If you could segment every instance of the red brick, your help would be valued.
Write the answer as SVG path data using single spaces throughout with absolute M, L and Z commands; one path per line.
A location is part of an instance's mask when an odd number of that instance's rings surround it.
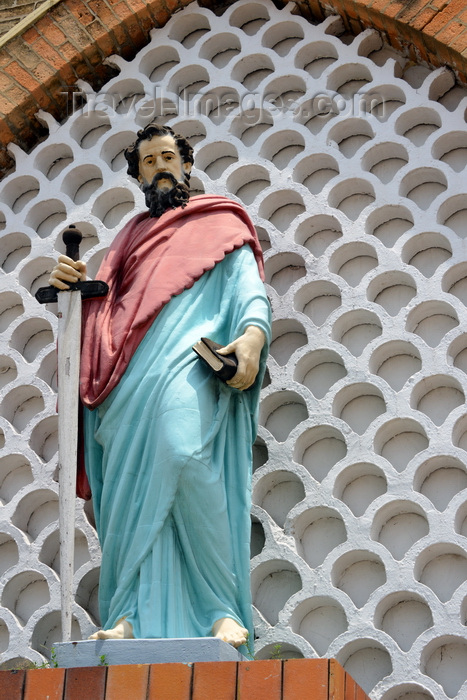
M 457 51 L 462 54 L 467 55 L 467 32 L 460 24 L 459 31 L 456 38 L 451 41 L 449 45 L 453 51 Z
M 392 3 L 389 6 L 384 9 L 384 13 L 385 17 L 393 19 L 395 19 L 398 13 L 400 8 L 399 4 Z
M 400 9 L 396 16 L 397 20 L 407 24 L 411 24 L 416 17 L 422 12 L 429 10 L 433 16 L 437 14 L 437 10 L 432 8 L 427 8 L 425 4 L 420 3 L 418 4 L 410 4 L 406 5 Z
M 435 35 L 435 39 L 440 42 L 444 44 L 451 45 L 452 42 L 456 40 L 460 32 L 463 32 L 464 28 L 463 26 L 454 21 L 449 23 L 439 31 Z
M 33 669 L 27 671 L 24 695 L 24 700 L 38 700 L 38 698 L 47 698 L 47 700 L 62 700 L 65 676 L 65 669 L 50 668 L 48 669 Z
M 1 51 L 0 49 L 0 69 L 2 69 L 6 67 L 10 62 L 11 64 L 11 57 L 9 51 L 8 54 L 5 50 Z
M 413 58 L 417 63 L 421 60 L 431 64 L 432 60 L 432 56 L 427 48 L 423 43 L 415 44 L 411 43 L 408 48 L 413 48 L 412 55 L 413 53 Z
M 148 685 L 149 665 L 118 665 L 116 666 L 109 666 L 107 674 L 107 680 L 105 696 L 105 700 L 130 700 L 146 700 Z
M 2 97 L 6 97 L 12 105 L 17 106 L 23 103 L 31 93 L 27 90 L 15 84 L 2 94 Z
M 402 22 L 408 23 L 425 7 L 426 3 L 414 2 L 405 3 L 396 2 L 394 5 L 395 14 L 390 15 L 398 18 L 398 20 Z
M 146 41 L 147 41 L 150 30 L 154 27 L 154 21 L 152 17 L 149 13 L 147 7 L 144 8 L 135 13 L 135 16 L 141 27 L 145 35 Z
M 365 26 L 371 25 L 370 14 L 366 3 L 361 2 L 358 4 L 356 16 Z
M 429 24 L 435 15 L 436 11 L 429 8 L 428 8 L 419 13 L 414 19 L 411 23 L 411 27 L 416 30 L 423 30 L 426 25 Z
M 455 18 L 457 14 L 465 10 L 465 0 L 451 0 L 446 7 L 438 13 L 426 28 L 426 30 L 432 35 L 436 34 L 441 29 L 451 20 Z
M 7 124 L 11 131 L 16 134 L 16 140 L 26 140 L 33 131 L 33 126 L 31 120 L 25 110 L 15 108 L 6 116 Z
M 51 98 L 61 111 L 66 105 L 70 91 L 67 86 L 73 85 L 75 78 L 75 76 L 71 68 L 67 65 L 70 71 L 71 76 L 68 80 L 60 73 L 47 84 L 47 91 Z
M 292 659 L 283 661 L 283 700 L 295 700 L 299 698 L 304 698 L 312 694 L 314 700 L 328 700 L 328 659 Z
M 102 36 L 103 33 L 108 33 L 108 30 L 99 20 L 95 19 L 94 21 L 87 25 L 86 29 L 90 36 L 95 40 L 97 36 Z
M 64 62 L 59 72 L 60 79 L 63 84 L 68 85 L 74 84 L 76 79 L 76 75 L 72 66 L 68 62 Z
M 79 52 L 75 46 L 69 42 L 65 42 L 67 43 L 60 45 L 60 53 L 69 61 L 76 59 L 77 56 L 79 56 Z
M 14 84 L 13 80 L 2 72 L 0 72 L 0 94 L 4 93 L 10 86 L 14 85 Z
M 74 70 L 78 78 L 80 78 L 88 82 L 89 82 L 90 75 L 90 71 L 89 67 L 84 61 L 80 61 L 74 66 Z
M 343 700 L 355 700 L 356 696 L 357 685 L 353 678 L 347 674 L 345 676 L 345 687 L 344 691 Z
M 6 175 L 14 170 L 15 164 L 14 159 L 4 150 L 0 150 L 0 179 Z
M 41 19 L 36 25 L 37 28 L 47 40 L 57 47 L 61 46 L 67 39 L 66 35 L 59 27 L 56 23 L 52 21 L 48 21 L 48 17 Z
M 344 700 L 369 700 L 368 696 L 358 684 L 354 681 L 350 675 L 346 673 L 345 678 L 345 691 Z
M 278 660 L 259 660 L 250 662 L 238 662 L 238 668 L 237 691 L 237 700 L 281 700 L 282 670 L 282 662 Z
M 373 0 L 373 1 L 369 3 L 369 8 L 370 6 L 371 10 L 379 11 L 383 12 L 387 6 L 391 3 L 391 0 Z
M 11 76 L 17 80 L 19 84 L 31 91 L 40 85 L 37 79 L 33 76 L 27 71 L 22 68 L 15 60 L 6 68 L 6 72 Z
M 325 19 L 324 18 L 324 14 L 320 3 L 319 0 L 307 0 L 306 4 L 307 4 L 314 18 L 321 20 Z
M 364 25 L 358 20 L 351 19 L 348 21 L 348 25 L 353 35 L 356 36 L 364 29 Z
M 356 689 L 355 700 L 369 700 L 368 696 L 366 694 L 360 686 L 356 685 Z
M 66 5 L 68 10 L 85 26 L 90 22 L 92 22 L 95 17 L 81 0 L 67 0 Z
M 170 17 L 171 16 L 168 10 L 163 8 L 162 8 L 155 10 L 154 16 L 155 26 L 158 27 L 162 27 L 166 24 Z
M 131 3 L 131 8 L 134 13 L 139 12 L 137 11 L 141 10 L 147 9 L 147 4 L 142 0 L 132 0 Z
M 98 47 L 102 52 L 105 56 L 109 56 L 117 51 L 117 45 L 111 35 L 107 33 L 103 33 L 102 36 L 96 39 L 96 43 Z
M 112 32 L 111 32 L 115 40 L 117 46 L 123 47 L 127 46 L 129 41 L 127 33 L 123 24 L 118 24 L 113 27 Z
M 194 664 L 193 675 L 193 691 L 192 700 L 205 700 L 208 698 L 216 698 L 216 700 L 236 700 L 237 662 L 204 662 Z
M 22 697 L 22 692 L 25 675 L 25 671 L 0 671 L 0 700 L 11 700 Z
M 31 96 L 35 101 L 39 107 L 45 110 L 49 110 L 53 108 L 53 103 L 51 100 L 51 96 L 49 92 L 45 89 L 39 89 L 34 91 Z M 31 116 L 33 116 L 37 109 L 32 109 L 32 113 Z
M 107 667 L 84 667 L 82 668 L 66 669 L 65 691 L 63 700 L 104 700 Z
M 0 125 L 2 122 L 2 118 L 6 115 L 10 114 L 14 109 L 17 106 L 13 104 L 4 96 L 0 94 Z M 7 128 L 5 133 L 9 133 L 9 128 Z M 1 138 L 0 141 L 1 144 Z
M 146 41 L 146 37 L 137 20 L 135 16 L 131 15 L 125 22 L 125 26 L 131 40 L 136 47 L 143 46 Z
M 165 3 L 167 8 L 170 12 L 172 15 L 175 11 L 175 10 L 179 9 L 181 3 L 177 0 L 165 0 Z
M 55 5 L 47 16 L 51 18 L 56 22 L 60 24 L 62 19 L 68 16 L 69 12 L 67 8 L 65 3 L 60 3 Z
M 384 15 L 378 12 L 372 12 L 370 9 L 369 14 L 369 26 L 373 27 L 379 31 L 384 31 L 385 29 L 383 22 Z
M 27 44 L 20 38 L 10 47 L 10 52 L 11 56 L 21 63 L 23 68 L 27 70 L 33 70 L 37 64 L 39 56 L 34 47 Z
M 337 0 L 336 10 L 337 8 L 340 14 L 341 12 L 347 18 L 358 19 L 359 15 L 359 3 L 345 5 L 342 9 L 342 3 Z
M 103 0 L 94 0 L 91 2 L 89 2 L 89 6 L 95 15 L 101 21 L 103 25 L 106 29 L 110 29 L 118 20 L 115 13 L 113 11 Z
M 66 35 L 69 41 L 75 45 L 78 48 L 82 50 L 89 44 L 89 36 L 78 21 L 73 15 L 70 14 L 61 20 L 60 26 Z
M 455 17 L 459 13 L 465 11 L 465 0 L 449 0 L 442 9 L 441 12 L 447 16 L 451 17 Z
M 345 672 L 342 666 L 334 659 L 329 659 L 329 700 L 339 700 L 344 696 L 345 678 Z
M 431 55 L 437 63 L 439 65 L 445 63 L 450 63 L 453 58 L 452 53 L 450 49 L 447 45 L 442 44 L 438 42 L 432 42 L 432 45 L 427 47 Z
M 398 23 L 394 18 L 388 17 L 385 13 L 381 17 L 382 19 L 383 29 L 387 34 L 390 42 L 392 45 L 392 39 L 400 36 L 400 27 L 405 25 Z
M 22 34 L 22 38 L 25 42 L 29 44 L 33 44 L 35 40 L 39 37 L 39 33 L 35 27 L 31 27 Z
M 52 66 L 57 69 L 61 68 L 63 64 L 63 58 L 48 42 L 41 38 L 36 43 L 34 48 L 40 56 L 43 59 Z
M 392 37 L 391 35 L 391 46 L 397 50 L 403 52 L 404 52 L 405 48 L 404 44 L 397 35 L 393 35 Z
M 108 69 L 103 65 L 102 61 L 106 57 L 100 49 L 97 45 L 93 45 L 93 50 L 91 53 L 87 53 L 87 55 L 92 66 L 98 69 L 104 68 L 107 72 Z M 92 79 L 88 82 L 92 82 Z
M 154 664 L 150 666 L 149 685 L 148 696 L 147 700 L 191 700 L 191 689 L 192 667 L 190 664 L 173 663 L 169 664 Z
M 116 14 L 120 19 L 121 20 L 127 20 L 132 13 L 129 10 L 127 5 L 124 1 L 120 1 L 113 6 L 113 9 Z
M 45 61 L 41 61 L 37 66 L 34 72 L 36 78 L 42 83 L 46 82 L 49 78 L 55 75 L 55 70 L 49 66 Z
M 13 132 L 10 128 L 5 119 L 0 119 L 0 143 L 5 146 L 16 138 Z M 6 674 L 12 672 L 6 671 L 0 671 L 0 700 L 11 700 L 8 696 L 3 696 L 2 692 L 4 684 L 6 683 L 8 688 L 8 680 Z

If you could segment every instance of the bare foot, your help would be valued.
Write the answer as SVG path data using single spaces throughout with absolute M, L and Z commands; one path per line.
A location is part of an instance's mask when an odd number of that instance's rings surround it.
M 229 618 L 221 618 L 215 622 L 212 628 L 212 635 L 230 644 L 236 648 L 246 643 L 248 636 L 248 631 L 233 619 Z
M 114 628 L 107 630 L 99 630 L 93 634 L 88 638 L 91 640 L 96 640 L 100 639 L 104 640 L 109 639 L 134 639 L 132 625 L 126 621 L 126 618 L 121 618 L 117 623 Z

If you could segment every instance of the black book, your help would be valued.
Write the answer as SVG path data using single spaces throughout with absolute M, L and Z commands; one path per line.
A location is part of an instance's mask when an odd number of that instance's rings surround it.
M 234 353 L 225 356 L 218 354 L 218 350 L 224 347 L 208 338 L 203 338 L 196 343 L 191 347 L 194 351 L 210 368 L 221 380 L 226 381 L 232 378 L 236 373 L 238 365 L 237 359 Z

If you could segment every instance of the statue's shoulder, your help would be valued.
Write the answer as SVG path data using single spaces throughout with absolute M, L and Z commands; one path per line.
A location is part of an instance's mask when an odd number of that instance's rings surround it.
M 193 195 L 189 201 L 190 203 L 195 202 L 228 202 L 234 204 L 238 204 L 234 200 L 222 195 L 205 193 L 198 195 Z
M 204 208 L 206 211 L 213 210 L 219 211 L 223 209 L 235 212 L 244 212 L 246 211 L 242 204 L 226 196 L 215 194 L 201 194 L 199 195 L 195 195 L 191 197 L 187 206 L 186 209 L 199 210 Z

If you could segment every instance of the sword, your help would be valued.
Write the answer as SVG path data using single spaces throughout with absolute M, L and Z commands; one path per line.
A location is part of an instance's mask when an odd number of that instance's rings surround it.
M 74 547 L 78 437 L 79 382 L 81 333 L 81 315 L 82 299 L 105 296 L 109 290 L 107 284 L 101 281 L 79 281 L 70 285 L 70 289 L 61 291 L 54 287 L 42 287 L 36 293 L 36 299 L 42 304 L 58 301 L 58 413 L 59 507 L 60 562 L 61 598 L 61 622 L 63 643 L 71 640 L 73 592 L 74 558 Z M 75 261 L 79 260 L 79 245 L 83 235 L 71 224 L 63 233 L 62 237 L 66 247 L 66 255 Z

